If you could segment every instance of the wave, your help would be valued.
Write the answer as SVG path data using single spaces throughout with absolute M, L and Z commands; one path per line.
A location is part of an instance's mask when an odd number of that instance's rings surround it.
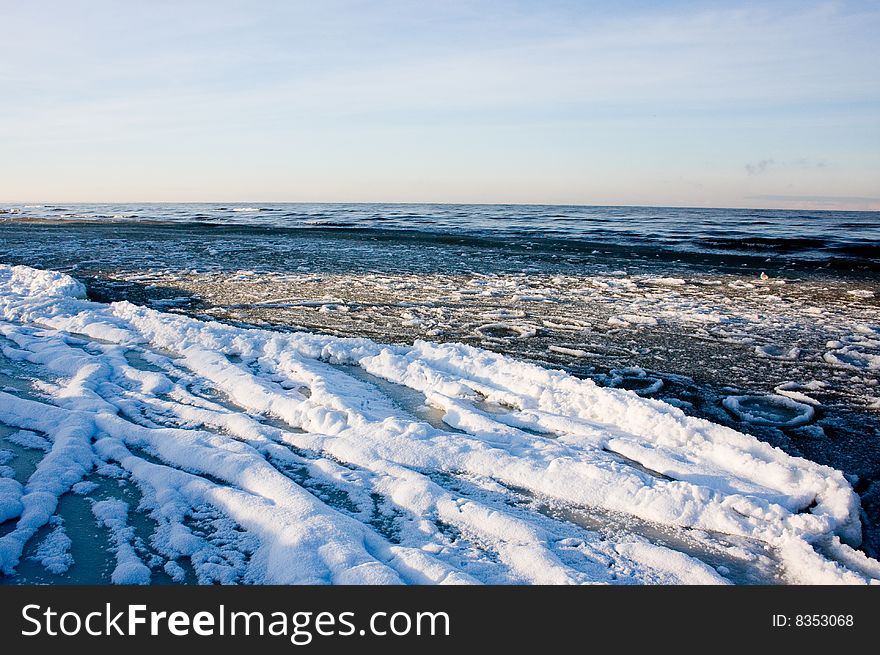
M 783 252 L 794 252 L 808 250 L 825 249 L 828 245 L 828 240 L 817 238 L 758 237 L 749 235 L 742 235 L 737 237 L 727 238 L 700 238 L 695 240 L 696 244 L 711 248 L 738 250 L 770 250 Z
M 324 227 L 353 228 L 359 227 L 357 223 L 327 219 L 317 219 L 313 220 L 306 220 L 301 223 L 305 225 Z

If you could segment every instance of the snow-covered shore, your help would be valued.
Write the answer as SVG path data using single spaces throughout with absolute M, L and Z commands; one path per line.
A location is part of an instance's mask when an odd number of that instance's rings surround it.
M 788 454 L 732 429 L 687 416 L 670 405 L 469 346 L 418 341 L 411 346 L 387 346 L 369 340 L 248 329 L 171 314 L 122 302 L 106 305 L 86 301 L 84 286 L 67 275 L 20 266 L 0 266 L 0 333 L 4 360 L 27 367 L 31 388 L 0 391 L 0 422 L 51 445 L 27 480 L 0 476 L 0 517 L 15 525 L 0 537 L 0 569 L 13 576 L 28 541 L 53 519 L 59 499 L 96 467 L 117 466 L 143 493 L 142 508 L 95 503 L 95 517 L 112 532 L 117 562 L 113 582 L 145 582 L 156 568 L 174 571 L 188 561 L 201 581 L 286 583 L 721 583 L 741 580 L 731 571 L 756 571 L 789 583 L 864 583 L 880 578 L 880 564 L 853 549 L 861 539 L 858 498 L 841 472 Z M 205 554 L 211 545 L 188 526 L 188 518 L 208 506 L 219 513 L 248 544 L 243 557 L 220 565 Z M 126 512 L 147 511 L 156 522 L 148 559 L 132 545 Z

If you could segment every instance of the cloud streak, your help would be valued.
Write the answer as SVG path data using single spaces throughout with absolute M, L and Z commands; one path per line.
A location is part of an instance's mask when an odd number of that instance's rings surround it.
M 746 164 L 745 169 L 749 175 L 760 175 L 764 173 L 769 169 L 776 165 L 775 159 L 762 159 L 754 163 L 750 163 Z
M 749 176 L 758 176 L 776 169 L 809 170 L 818 170 L 825 169 L 828 165 L 825 159 L 814 160 L 808 157 L 800 157 L 783 162 L 779 162 L 772 158 L 767 158 L 748 163 L 744 167 Z

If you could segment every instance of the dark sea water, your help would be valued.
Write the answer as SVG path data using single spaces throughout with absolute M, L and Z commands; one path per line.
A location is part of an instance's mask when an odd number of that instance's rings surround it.
M 275 229 L 330 229 L 346 233 L 365 230 L 391 237 L 402 232 L 427 238 L 453 235 L 469 239 L 511 239 L 564 244 L 567 251 L 611 246 L 689 254 L 741 255 L 827 264 L 865 266 L 873 270 L 880 266 L 880 212 L 580 206 L 517 205 L 370 204 L 230 203 L 134 204 L 0 205 L 0 221 L 32 219 L 125 223 L 200 224 L 218 226 L 246 226 Z

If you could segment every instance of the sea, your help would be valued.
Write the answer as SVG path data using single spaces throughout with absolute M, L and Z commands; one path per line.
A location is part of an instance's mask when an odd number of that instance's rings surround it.
M 802 262 L 816 266 L 850 267 L 877 272 L 880 261 L 880 212 L 751 209 L 542 205 L 223 203 L 199 203 L 83 204 L 32 204 L 0 206 L 0 221 L 18 221 L 25 217 L 47 221 L 84 221 L 121 226 L 135 223 L 291 230 L 332 230 L 343 236 L 373 234 L 392 240 L 396 236 L 412 240 L 414 234 L 427 242 L 452 236 L 464 240 L 510 240 L 540 248 L 562 248 L 567 252 L 604 247 L 629 248 L 638 253 L 659 253 L 675 255 L 715 255 L 721 262 L 735 256 L 762 257 L 772 262 Z

